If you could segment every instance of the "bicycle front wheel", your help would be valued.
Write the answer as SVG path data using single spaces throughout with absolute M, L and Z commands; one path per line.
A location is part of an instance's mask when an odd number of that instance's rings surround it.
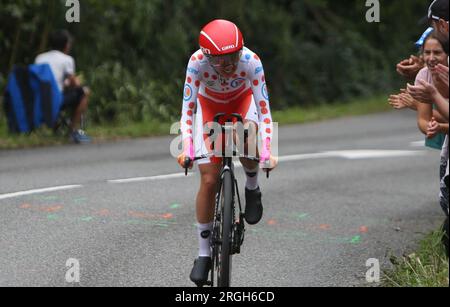
M 231 173 L 227 170 L 223 175 L 222 189 L 221 193 L 220 202 L 221 219 L 220 224 L 220 241 L 217 268 L 216 266 L 217 274 L 217 285 L 220 287 L 229 287 L 231 283 L 232 252 L 231 254 L 233 221 L 234 217 L 233 210 L 233 183 Z

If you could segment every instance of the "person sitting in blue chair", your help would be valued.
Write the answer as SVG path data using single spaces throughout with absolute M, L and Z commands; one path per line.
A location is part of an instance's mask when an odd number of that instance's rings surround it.
M 73 141 L 78 144 L 83 143 L 87 143 L 91 141 L 90 137 L 81 129 L 81 121 L 88 108 L 88 103 L 90 92 L 88 88 L 82 86 L 80 80 L 75 74 L 75 61 L 73 57 L 69 55 L 72 47 L 73 41 L 71 34 L 66 30 L 57 30 L 50 35 L 50 44 L 51 50 L 45 53 L 38 55 L 34 64 L 49 64 L 54 76 L 60 91 L 63 93 L 63 109 L 69 110 L 73 114 L 70 123 L 70 136 Z

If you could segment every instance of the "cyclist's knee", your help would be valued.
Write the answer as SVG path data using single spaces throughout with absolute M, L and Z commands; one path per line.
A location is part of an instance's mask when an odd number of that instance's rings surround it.
M 216 174 L 203 174 L 201 180 L 202 187 L 203 187 L 206 189 L 211 190 L 216 189 L 217 185 L 217 182 L 218 178 Z
M 256 157 L 258 156 L 257 139 L 258 127 L 256 123 L 252 121 L 246 121 L 244 124 L 244 128 L 248 131 L 248 135 L 247 136 L 246 141 L 244 144 L 245 153 L 249 156 Z M 242 163 L 242 158 L 241 161 Z
M 252 144 L 256 143 L 258 130 L 258 126 L 255 122 L 251 121 L 246 121 L 244 124 L 244 130 L 245 128 L 248 132 L 247 137 L 246 144 Z
M 244 168 L 248 170 L 257 172 L 259 167 L 259 163 L 246 158 L 240 158 L 240 161 Z M 256 153 L 255 155 L 248 154 L 256 157 Z
M 212 163 L 208 164 L 199 166 L 200 171 L 201 175 L 201 182 L 202 188 L 209 190 L 215 190 L 217 186 L 218 176 L 219 176 L 220 168 L 216 165 Z

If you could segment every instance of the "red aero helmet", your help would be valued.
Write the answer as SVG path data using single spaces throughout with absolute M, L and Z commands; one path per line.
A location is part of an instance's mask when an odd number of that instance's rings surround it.
M 200 33 L 199 42 L 202 52 L 207 55 L 221 55 L 233 53 L 239 51 L 243 48 L 244 44 L 243 36 L 241 32 L 235 24 L 229 21 L 225 20 L 218 19 L 211 22 L 204 27 Z

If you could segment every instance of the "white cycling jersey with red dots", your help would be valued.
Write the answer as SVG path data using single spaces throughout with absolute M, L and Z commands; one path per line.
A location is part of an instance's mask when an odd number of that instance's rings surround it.
M 229 79 L 225 79 L 218 74 L 209 63 L 200 49 L 192 55 L 188 65 L 184 91 L 183 106 L 181 122 L 181 129 L 184 140 L 189 139 L 193 139 L 193 132 L 194 110 L 196 109 L 198 96 L 199 94 L 215 102 L 226 104 L 236 99 L 251 88 L 258 113 L 260 134 L 263 142 L 263 148 L 261 156 L 265 156 L 265 148 L 270 154 L 270 143 L 272 139 L 273 127 L 269 98 L 263 66 L 261 61 L 257 55 L 247 48 L 244 48 L 238 66 L 236 73 Z M 262 157 L 264 161 L 268 157 Z

